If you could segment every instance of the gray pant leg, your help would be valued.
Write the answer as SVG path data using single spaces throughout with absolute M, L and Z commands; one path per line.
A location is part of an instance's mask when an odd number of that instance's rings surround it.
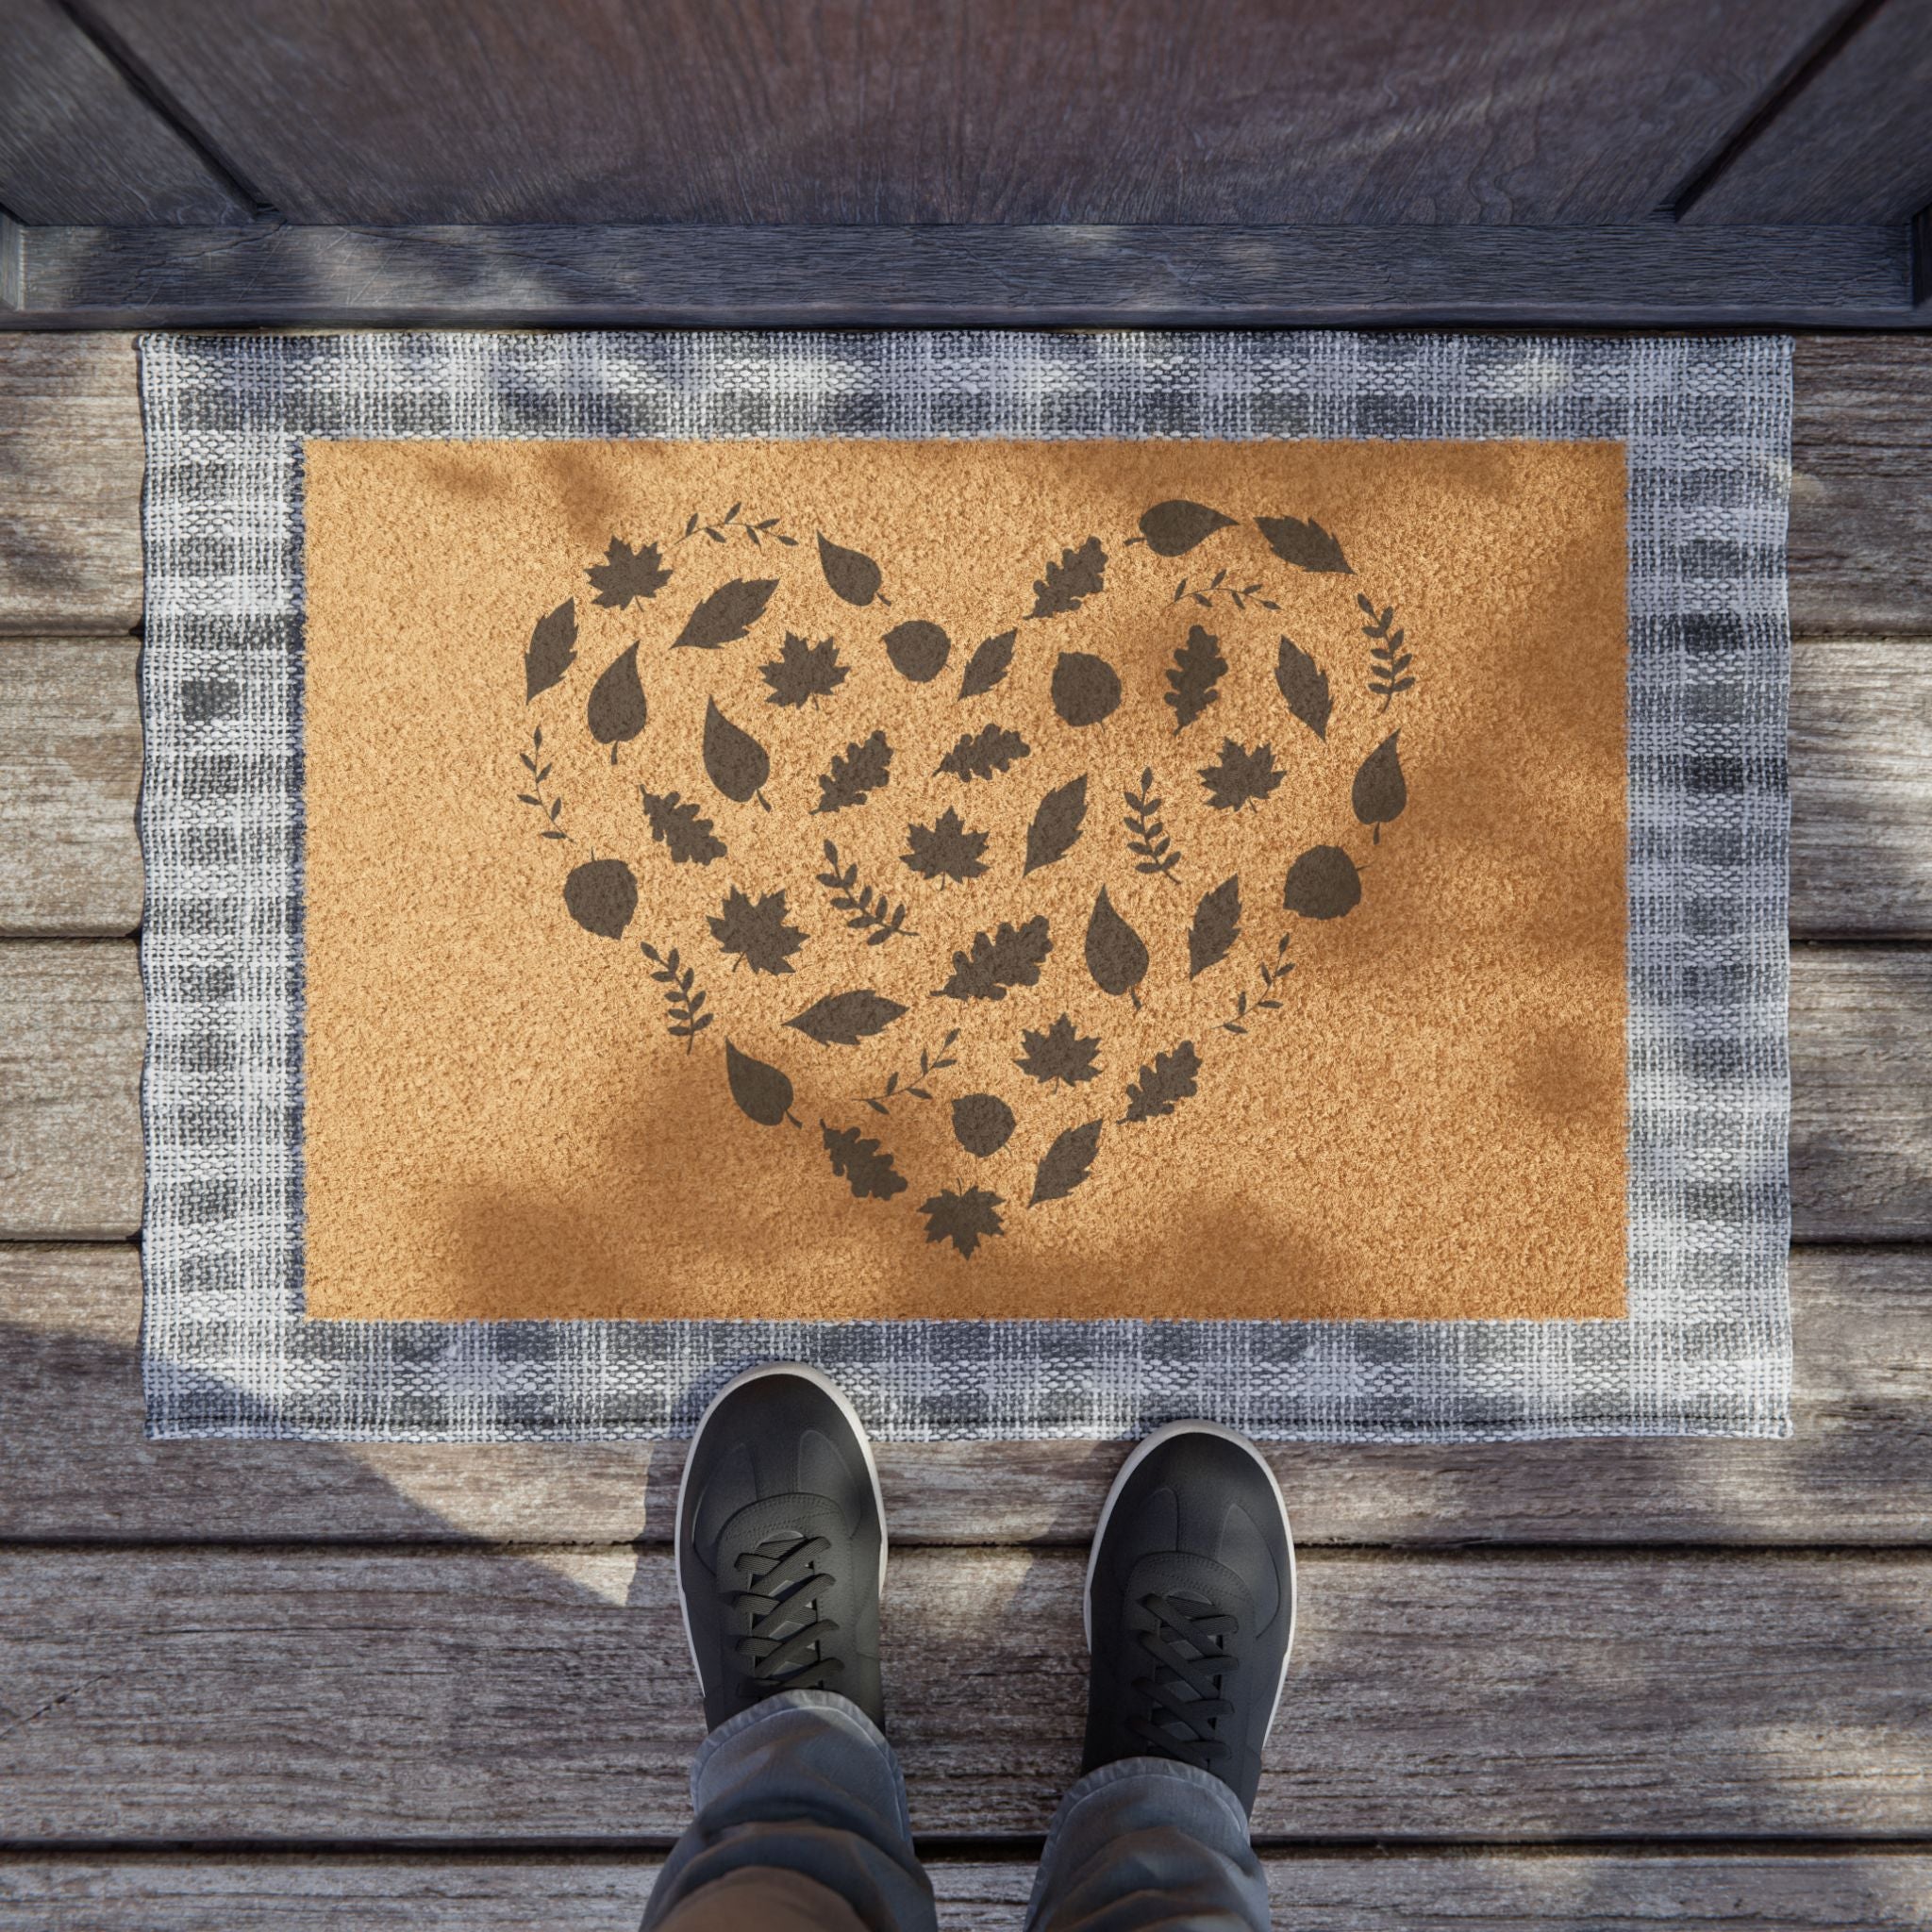
M 837 1692 L 797 1690 L 758 1703 L 718 1727 L 701 1747 L 691 1774 L 694 1819 L 657 1879 L 643 1922 L 645 1932 L 698 1932 L 767 1925 L 787 1932 L 937 1932 L 932 1890 L 913 1852 L 903 1780 L 888 1741 L 858 1707 Z
M 1217 1777 L 1188 1765 L 1150 1757 L 1120 1760 L 1087 1774 L 1070 1790 L 1052 1821 L 1027 1917 L 1025 1932 L 1270 1932 L 1270 1911 L 1265 1876 L 1249 1842 L 1248 1820 L 1233 1794 Z

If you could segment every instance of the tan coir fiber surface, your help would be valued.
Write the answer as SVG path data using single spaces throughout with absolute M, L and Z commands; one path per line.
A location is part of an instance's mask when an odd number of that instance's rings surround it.
M 1612 444 L 810 443 L 309 443 L 307 454 L 307 1295 L 314 1318 L 712 1317 L 1618 1317 L 1625 1306 L 1624 458 Z M 879 596 L 842 600 L 822 565 L 818 534 L 877 563 Z M 676 644 L 704 599 L 736 582 L 710 631 L 746 630 L 713 649 Z M 1197 534 L 1143 512 L 1178 498 L 1235 520 Z M 863 750 L 834 778 L 833 760 L 884 734 L 887 782 L 862 789 Z M 832 554 L 831 574 L 866 597 L 871 573 Z

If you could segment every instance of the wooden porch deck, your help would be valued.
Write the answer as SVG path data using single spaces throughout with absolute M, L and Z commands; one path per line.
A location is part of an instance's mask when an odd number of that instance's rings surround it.
M 0 1928 L 630 1928 L 686 1807 L 684 1768 L 700 1730 L 665 1550 L 677 1448 L 146 1443 L 137 1365 L 142 995 L 136 963 L 140 440 L 129 338 L 0 336 Z M 1257 1816 L 1282 1927 L 1369 1928 L 1853 1927 L 1890 1932 L 1932 1924 L 1932 339 L 1816 337 L 1799 344 L 1792 523 L 1795 1441 L 1274 1450 L 1305 1553 L 1306 1621 Z M 880 1456 L 898 1558 L 888 1607 L 888 1701 L 949 1924 L 1016 1926 L 1043 1822 L 1076 1763 L 1084 1665 L 1076 1604 L 1079 1555 L 1118 1447 L 1039 1443 L 887 1448 Z

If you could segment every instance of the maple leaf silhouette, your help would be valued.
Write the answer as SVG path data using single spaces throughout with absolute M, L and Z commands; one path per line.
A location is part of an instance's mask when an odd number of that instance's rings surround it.
M 770 704 L 799 708 L 822 696 L 829 695 L 848 675 L 848 668 L 840 661 L 837 645 L 830 637 L 815 644 L 789 630 L 783 640 L 779 658 L 760 666 L 760 675 L 771 688 L 767 700 Z
M 935 774 L 951 774 L 969 784 L 975 778 L 985 779 L 1008 770 L 1014 761 L 1028 757 L 1030 748 L 1020 732 L 990 723 L 978 734 L 962 734 L 952 750 L 941 758 Z
M 910 849 L 902 856 L 905 864 L 924 878 L 941 881 L 941 891 L 946 880 L 967 881 L 984 874 L 989 869 L 983 857 L 991 834 L 966 829 L 957 810 L 949 807 L 931 825 L 908 824 L 908 837 Z
M 1224 739 L 1216 763 L 1198 771 L 1212 808 L 1239 810 L 1250 803 L 1267 798 L 1281 783 L 1284 775 L 1276 766 L 1271 745 L 1265 742 L 1249 751 L 1231 739 Z
M 719 916 L 708 919 L 709 927 L 724 952 L 736 955 L 756 973 L 788 974 L 793 971 L 790 957 L 800 949 L 808 935 L 785 923 L 788 909 L 784 889 L 761 896 L 755 902 L 735 887 L 729 891 Z
M 835 1174 L 847 1180 L 855 1198 L 889 1199 L 907 1189 L 908 1179 L 897 1172 L 891 1156 L 876 1139 L 862 1138 L 858 1127 L 833 1130 L 822 1120 L 820 1124 L 823 1141 Z
M 659 546 L 649 542 L 635 550 L 613 535 L 608 546 L 606 562 L 590 566 L 585 574 L 597 591 L 595 605 L 626 609 L 636 598 L 653 598 L 673 574 L 662 566 Z
M 1096 1037 L 1082 1037 L 1064 1011 L 1044 1032 L 1023 1028 L 1023 1054 L 1014 1061 L 1024 1074 L 1044 1084 L 1060 1083 L 1070 1087 L 1096 1079 L 1099 1070 L 1096 1059 L 1100 1040 Z
M 727 854 L 724 842 L 714 835 L 712 820 L 700 816 L 696 804 L 682 800 L 677 791 L 658 796 L 640 787 L 642 808 L 651 826 L 654 842 L 666 843 L 673 863 L 707 865 Z
M 1029 615 L 1036 619 L 1070 612 L 1079 608 L 1085 597 L 1104 591 L 1104 573 L 1108 558 L 1099 538 L 1091 535 L 1078 549 L 1063 548 L 1059 561 L 1045 565 L 1042 577 L 1034 584 L 1037 604 Z
M 927 1242 L 950 1241 L 959 1254 L 970 1258 L 981 1239 L 1000 1236 L 1005 1229 L 998 1209 L 1004 1203 L 1004 1196 L 974 1187 L 960 1191 L 946 1190 L 927 1199 L 919 1209 L 927 1221 Z

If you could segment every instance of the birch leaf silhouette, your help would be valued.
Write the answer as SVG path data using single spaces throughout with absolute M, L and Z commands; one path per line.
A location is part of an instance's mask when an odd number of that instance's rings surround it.
M 1197 906 L 1189 932 L 1190 979 L 1224 960 L 1240 937 L 1241 911 L 1239 874 L 1231 876 L 1204 895 Z
M 610 745 L 610 762 L 616 764 L 620 745 L 636 738 L 646 725 L 648 708 L 637 668 L 638 644 L 634 642 L 605 670 L 592 688 L 587 708 L 587 724 L 595 742 Z
M 1102 722 L 1117 708 L 1122 699 L 1121 680 L 1111 665 L 1104 658 L 1083 652 L 1063 652 L 1058 659 L 1051 682 L 1051 698 L 1057 714 L 1068 725 L 1079 729 Z
M 1015 1121 L 1011 1108 L 998 1096 L 982 1092 L 958 1097 L 951 1105 L 951 1124 L 956 1141 L 965 1151 L 978 1158 L 988 1158 L 1005 1145 L 1014 1130 Z
M 1100 890 L 1085 935 L 1085 960 L 1091 975 L 1101 991 L 1112 996 L 1128 995 L 1136 1010 L 1141 1006 L 1137 988 L 1148 970 L 1149 958 L 1145 944 L 1130 924 L 1117 911 L 1104 885 Z
M 566 877 L 563 890 L 566 908 L 575 921 L 589 933 L 611 939 L 621 938 L 636 910 L 639 896 L 636 879 L 628 865 L 621 859 L 606 858 L 580 862 Z
M 1401 815 L 1407 804 L 1407 787 L 1398 754 L 1399 729 L 1389 736 L 1366 758 L 1357 774 L 1352 790 L 1353 809 L 1359 823 L 1373 827 L 1372 841 L 1379 843 L 1379 828 Z
M 786 923 L 788 910 L 784 889 L 753 900 L 736 887 L 730 888 L 720 915 L 709 918 L 708 926 L 723 951 L 750 966 L 753 972 L 777 974 L 792 973 L 791 957 L 806 942 L 807 933 Z
M 740 1051 L 727 1037 L 725 1041 L 726 1075 L 730 1095 L 742 1112 L 758 1124 L 772 1127 L 787 1120 L 794 1098 L 792 1083 L 782 1070 Z
M 821 1044 L 851 1047 L 878 1033 L 907 1011 L 905 1006 L 864 988 L 825 996 L 784 1024 Z
M 926 1219 L 926 1239 L 928 1242 L 949 1241 L 962 1257 L 971 1257 L 982 1239 L 997 1237 L 1005 1231 L 998 1209 L 1004 1203 L 1004 1196 L 976 1187 L 960 1191 L 945 1190 L 923 1202 L 920 1211 Z
M 1098 1077 L 1097 1054 L 1100 1039 L 1080 1035 L 1068 1014 L 1063 1013 L 1043 1031 L 1022 1029 L 1022 1054 L 1014 1062 L 1025 1075 L 1045 1085 L 1061 1084 L 1071 1088 Z
M 1255 522 L 1272 549 L 1286 563 L 1307 572 L 1353 574 L 1338 540 L 1315 521 L 1284 516 L 1279 518 L 1258 517 Z
M 1219 683 L 1229 666 L 1220 649 L 1218 638 L 1198 625 L 1192 625 L 1184 643 L 1175 651 L 1173 667 L 1165 675 L 1170 690 L 1163 700 L 1175 711 L 1177 735 L 1220 699 Z
M 1082 834 L 1088 803 L 1086 774 L 1045 794 L 1030 822 L 1026 837 L 1023 875 L 1057 862 L 1072 849 Z
M 936 774 L 952 774 L 968 784 L 975 778 L 986 779 L 1008 770 L 1014 761 L 1029 757 L 1030 747 L 1018 731 L 989 723 L 978 734 L 962 734 L 951 751 L 941 759 Z
M 912 620 L 894 625 L 882 639 L 890 660 L 895 670 L 909 682 L 923 684 L 934 680 L 944 668 L 950 654 L 950 639 L 941 626 L 927 621 Z
M 1011 664 L 1017 634 L 1016 630 L 1009 629 L 986 640 L 974 650 L 965 668 L 958 696 L 961 701 L 983 694 L 998 686 L 1007 675 Z
M 1036 600 L 1030 618 L 1041 619 L 1077 610 L 1086 597 L 1101 592 L 1105 589 L 1104 573 L 1108 558 L 1099 538 L 1091 535 L 1077 549 L 1063 548 L 1059 561 L 1046 563 L 1041 578 L 1033 585 Z
M 766 809 L 770 809 L 760 791 L 770 774 L 770 757 L 758 740 L 724 717 L 713 698 L 708 700 L 703 736 L 703 759 L 708 775 L 723 794 L 737 803 L 748 803 L 756 798 Z
M 1275 764 L 1271 744 L 1264 743 L 1250 750 L 1225 738 L 1215 764 L 1201 769 L 1199 774 L 1212 808 L 1239 810 L 1255 802 L 1267 798 L 1282 783 L 1284 775 Z
M 878 599 L 882 604 L 888 601 L 880 596 L 881 574 L 875 562 L 863 553 L 833 543 L 821 531 L 817 540 L 822 571 L 828 588 L 844 602 L 861 608 Z
M 1291 713 L 1310 729 L 1318 739 L 1324 740 L 1333 707 L 1328 678 L 1311 654 L 1303 651 L 1285 636 L 1280 637 L 1275 675 L 1278 688 Z
M 848 743 L 843 753 L 832 757 L 827 773 L 820 776 L 821 798 L 814 811 L 827 814 L 866 803 L 872 791 L 884 788 L 889 782 L 892 752 L 882 728 L 864 741 Z
M 745 637 L 751 627 L 762 615 L 777 583 L 776 579 L 741 579 L 728 582 L 708 595 L 694 609 L 672 647 L 714 649 Z
M 908 1182 L 897 1172 L 892 1157 L 876 1139 L 864 1138 L 857 1126 L 836 1131 L 822 1120 L 820 1124 L 823 1141 L 834 1174 L 846 1180 L 855 1198 L 888 1200 L 906 1190 Z
M 830 637 L 813 644 L 791 631 L 786 632 L 777 659 L 760 666 L 760 675 L 769 687 L 767 704 L 798 708 L 832 693 L 848 676 L 848 668 L 841 662 L 836 643 Z
M 930 825 L 912 824 L 908 828 L 908 850 L 902 856 L 903 863 L 924 878 L 940 881 L 941 891 L 946 880 L 967 881 L 984 874 L 990 868 L 983 858 L 991 834 L 967 828 L 957 810 L 949 807 Z
M 1067 1197 L 1088 1179 L 1099 1144 L 1104 1121 L 1099 1118 L 1068 1129 L 1058 1136 L 1038 1164 L 1028 1208 Z
M 658 545 L 648 542 L 636 550 L 613 535 L 608 548 L 606 561 L 587 567 L 586 575 L 597 591 L 595 605 L 626 609 L 637 598 L 653 599 L 673 573 L 663 566 Z
M 559 682 L 575 661 L 577 629 L 573 600 L 567 599 L 535 624 L 525 656 L 526 703 Z
M 1017 927 L 1003 921 L 994 934 L 975 933 L 970 951 L 955 952 L 951 976 L 932 996 L 969 1000 L 1002 1000 L 1010 987 L 1035 985 L 1052 945 L 1048 922 L 1044 915 L 1038 915 Z
M 666 844 L 672 863 L 707 865 L 727 854 L 725 842 L 715 836 L 711 820 L 700 816 L 697 805 L 683 800 L 676 791 L 658 796 L 641 787 L 641 805 L 652 830 L 653 842 Z
M 1287 875 L 1283 902 L 1286 909 L 1314 920 L 1327 920 L 1345 916 L 1359 902 L 1361 891 L 1358 871 L 1346 851 L 1332 845 L 1318 845 L 1304 852 L 1295 859 Z
M 1123 1124 L 1171 1115 L 1179 1102 L 1195 1094 L 1201 1060 L 1191 1041 L 1183 1041 L 1171 1052 L 1158 1052 L 1152 1064 L 1141 1066 L 1137 1079 L 1125 1089 L 1128 1105 Z
M 1155 555 L 1169 558 L 1184 555 L 1218 530 L 1231 526 L 1236 520 L 1204 505 L 1183 499 L 1171 499 L 1156 505 L 1141 515 L 1138 523 L 1142 537 Z

